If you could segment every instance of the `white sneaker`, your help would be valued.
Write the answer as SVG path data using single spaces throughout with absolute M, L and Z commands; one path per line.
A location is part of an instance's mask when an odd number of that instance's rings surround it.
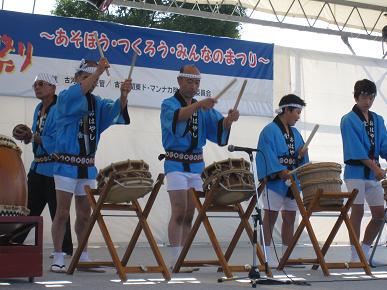
M 384 261 L 376 259 L 373 258 L 372 260 L 368 261 L 369 265 L 372 267 L 376 267 L 385 266 L 387 265 L 387 261 Z

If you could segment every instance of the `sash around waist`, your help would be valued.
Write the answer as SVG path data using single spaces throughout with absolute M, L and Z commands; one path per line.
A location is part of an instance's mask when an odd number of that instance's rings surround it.
M 51 155 L 43 155 L 39 156 L 35 156 L 33 161 L 36 163 L 47 163 L 52 162 L 54 161 Z
M 203 162 L 203 154 L 202 152 L 198 153 L 189 153 L 185 152 L 168 150 L 168 151 L 165 152 L 165 156 L 164 156 L 166 160 L 183 162 L 184 163 L 198 163 Z
M 95 158 L 94 156 L 81 156 L 69 154 L 61 153 L 56 153 L 52 154 L 52 156 L 55 161 L 61 163 L 73 165 L 80 167 L 90 167 L 94 166 Z

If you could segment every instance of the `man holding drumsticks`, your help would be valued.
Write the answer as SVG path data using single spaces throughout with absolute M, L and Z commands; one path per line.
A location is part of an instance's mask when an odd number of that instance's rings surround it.
M 279 104 L 278 114 L 273 121 L 264 128 L 260 134 L 257 149 L 256 162 L 258 177 L 261 181 L 266 180 L 266 187 L 262 195 L 263 206 L 264 210 L 263 227 L 267 258 L 269 265 L 273 267 L 278 263 L 274 260 L 270 253 L 270 246 L 272 238 L 272 232 L 280 210 L 283 218 L 281 233 L 284 253 L 291 240 L 294 232 L 294 225 L 297 209 L 297 205 L 290 187 L 285 181 L 288 180 L 290 171 L 310 161 L 309 160 L 307 150 L 303 148 L 304 142 L 300 133 L 294 126 L 299 119 L 302 109 L 306 104 L 302 99 L 293 94 L 285 95 L 280 101 Z M 298 188 L 299 187 L 297 178 L 296 180 Z
M 68 219 L 73 194 L 75 198 L 76 217 L 75 228 L 78 241 L 80 243 L 90 217 L 90 207 L 84 189 L 84 185 L 89 185 L 94 189 L 97 170 L 93 163 L 101 133 L 113 124 L 130 124 L 127 108 L 127 98 L 132 86 L 131 79 L 126 79 L 120 86 L 120 97 L 115 101 L 97 96 L 92 93 L 96 86 L 99 78 L 109 66 L 106 58 L 101 57 L 99 64 L 94 61 L 82 60 L 75 74 L 75 83 L 58 95 L 57 104 L 57 134 L 55 152 L 56 164 L 54 168 L 54 175 L 57 198 L 57 209 L 52 228 L 52 234 L 54 245 L 54 260 L 50 271 L 57 272 L 65 272 L 65 266 L 61 249 L 66 220 Z M 80 261 L 85 262 L 90 260 L 86 250 L 81 254 Z
M 160 155 L 160 159 L 165 158 L 164 169 L 167 181 L 167 185 L 171 206 L 171 215 L 168 228 L 168 238 L 173 251 L 173 260 L 171 266 L 175 264 L 191 228 L 194 211 L 194 203 L 188 191 L 191 187 L 198 191 L 203 191 L 201 175 L 205 165 L 203 159 L 203 149 L 207 139 L 221 146 L 227 145 L 232 123 L 239 119 L 239 111 L 235 109 L 230 110 L 227 117 L 223 117 L 218 111 L 213 108 L 216 103 L 215 98 L 208 98 L 198 101 L 194 98 L 199 89 L 201 76 L 197 67 L 193 65 L 186 65 L 181 68 L 177 78 L 179 89 L 173 96 L 164 100 L 161 107 L 161 116 L 162 141 L 165 151 L 165 155 Z
M 348 191 L 355 189 L 359 190 L 356 198 L 352 206 L 350 219 L 354 228 L 357 238 L 360 239 L 360 231 L 361 223 L 364 213 L 364 200 L 368 202 L 372 217 L 366 228 L 362 243 L 362 249 L 368 261 L 369 257 L 369 251 L 371 245 L 384 223 L 384 191 L 379 181 L 386 177 L 386 171 L 380 168 L 379 157 L 387 159 L 387 134 L 385 124 L 383 118 L 379 115 L 370 111 L 377 92 L 375 83 L 367 79 L 356 81 L 354 88 L 354 98 L 356 103 L 350 112 L 343 116 L 341 120 L 341 132 L 343 144 L 344 161 L 345 163 L 344 178 Z M 351 262 L 358 262 L 359 260 L 356 250 L 351 240 Z
M 55 147 L 56 133 L 56 103 L 57 97 L 55 93 L 57 82 L 55 76 L 47 73 L 39 73 L 36 77 L 33 86 L 34 91 L 37 99 L 41 100 L 36 107 L 33 118 L 32 131 L 28 126 L 20 124 L 13 129 L 13 135 L 16 139 L 24 142 L 25 144 L 32 143 L 32 149 L 34 157 L 28 175 L 28 209 L 30 209 L 29 216 L 40 216 L 47 203 L 52 221 L 55 215 L 57 205 L 54 179 L 53 174 L 54 161 L 51 155 L 54 151 Z M 62 247 L 62 252 L 70 257 L 73 253 L 73 247 L 71 235 L 70 219 L 68 219 Z M 14 242 L 23 243 L 27 236 L 29 231 L 15 238 Z

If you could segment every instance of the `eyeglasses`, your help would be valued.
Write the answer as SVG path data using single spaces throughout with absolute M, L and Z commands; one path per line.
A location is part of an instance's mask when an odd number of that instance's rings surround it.
M 52 85 L 48 83 L 43 81 L 39 81 L 35 82 L 32 86 L 32 88 L 41 87 L 45 86 L 46 85 L 50 86 Z

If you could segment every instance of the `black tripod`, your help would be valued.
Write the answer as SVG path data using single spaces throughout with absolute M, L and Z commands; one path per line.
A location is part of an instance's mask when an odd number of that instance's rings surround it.
M 219 283 L 226 281 L 232 281 L 242 279 L 250 279 L 251 286 L 255 289 L 257 284 L 272 285 L 276 285 L 291 284 L 291 281 L 287 281 L 277 280 L 270 278 L 266 277 L 262 278 L 258 268 L 257 263 L 256 249 L 258 241 L 257 236 L 257 229 L 259 223 L 260 237 L 260 242 L 262 246 L 265 260 L 265 273 L 267 274 L 269 270 L 267 253 L 265 244 L 263 241 L 263 227 L 261 211 L 258 204 L 259 197 L 258 186 L 256 171 L 254 168 L 254 159 L 253 152 L 258 150 L 256 149 L 247 148 L 241 147 L 237 147 L 230 145 L 229 147 L 229 151 L 243 151 L 248 153 L 250 161 L 250 166 L 253 176 L 255 190 L 256 200 L 255 212 L 252 216 L 253 222 L 253 238 L 252 242 L 253 254 L 252 264 L 248 274 L 246 277 L 220 278 L 218 280 Z M 235 149 L 238 148 L 239 150 Z

